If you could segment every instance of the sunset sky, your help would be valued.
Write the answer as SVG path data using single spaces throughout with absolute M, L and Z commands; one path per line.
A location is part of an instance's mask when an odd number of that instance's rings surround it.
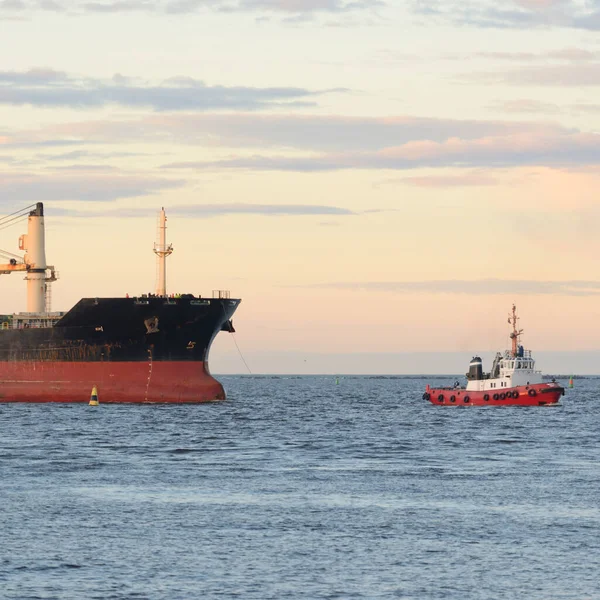
M 540 356 L 537 367 L 564 372 L 600 372 L 600 318 L 600 0 L 95 0 L 0 0 L 0 213 L 7 214 L 41 200 L 46 206 L 47 259 L 61 274 L 52 291 L 52 310 L 67 310 L 81 297 L 135 294 L 155 290 L 156 212 L 164 205 L 168 218 L 168 237 L 176 249 L 168 263 L 168 290 L 209 295 L 213 289 L 227 289 L 243 301 L 234 318 L 237 342 L 251 370 L 258 373 L 359 373 L 464 372 L 473 353 L 488 354 L 508 347 L 507 315 L 516 302 L 527 347 Z M 221 333 L 210 352 L 213 372 L 245 372 L 231 335 Z M 0 276 L 0 313 L 26 310 L 26 291 L 21 275 Z M 20 226 L 0 230 L 0 249 L 16 253 Z

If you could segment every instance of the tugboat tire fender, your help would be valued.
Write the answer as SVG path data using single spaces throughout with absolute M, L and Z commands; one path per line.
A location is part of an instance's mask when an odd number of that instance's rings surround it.
M 470 401 L 470 397 L 469 396 L 465 396 L 463 400 L 465 402 L 463 403 L 468 403 Z
M 441 393 L 438 397 L 438 401 L 442 402 L 444 399 L 444 395 L 442 394 Z
M 536 390 L 535 389 L 531 389 L 528 391 L 528 395 L 532 397 L 536 396 L 537 394 Z
M 500 393 L 499 395 L 499 399 L 502 400 L 504 400 L 506 397 L 505 393 Z
M 456 401 L 456 397 L 453 395 L 451 396 L 450 397 L 450 402 L 452 402 L 452 403 Z
M 484 401 L 489 401 L 490 396 L 488 395 L 490 394 L 485 394 L 483 397 Z
M 519 396 L 519 392 L 515 390 L 515 391 L 512 392 L 512 395 L 513 399 L 517 399 Z
M 425 392 L 422 397 L 425 400 L 430 400 L 430 394 L 426 392 Z
M 494 401 L 495 400 L 498 400 L 499 398 L 499 396 L 496 392 L 493 396 Z

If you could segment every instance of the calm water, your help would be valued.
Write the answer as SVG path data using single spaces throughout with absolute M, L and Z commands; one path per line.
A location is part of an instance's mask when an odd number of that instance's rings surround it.
M 246 599 L 369 598 L 461 599 L 469 598 L 600 599 L 600 379 L 577 380 L 557 408 L 439 408 L 422 401 L 424 378 L 341 378 L 338 386 L 333 377 L 222 377 L 230 396 L 226 403 L 196 406 L 89 406 L 0 405 L 0 598 L 135 599 L 242 598 Z

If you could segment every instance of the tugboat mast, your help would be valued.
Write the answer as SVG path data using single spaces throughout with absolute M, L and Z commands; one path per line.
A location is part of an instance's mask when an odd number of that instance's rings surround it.
M 512 342 L 512 356 L 517 358 L 518 350 L 518 344 L 519 338 L 523 331 L 523 329 L 517 330 L 517 324 L 518 318 L 516 315 L 516 307 L 513 303 L 512 310 L 512 315 L 509 312 L 508 323 L 512 325 L 513 329 L 509 336 Z

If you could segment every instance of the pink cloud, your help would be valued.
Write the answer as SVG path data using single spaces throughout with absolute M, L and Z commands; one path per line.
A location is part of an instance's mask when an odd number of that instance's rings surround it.
M 532 132 L 525 132 L 502 136 L 490 136 L 469 140 L 454 137 L 442 142 L 422 141 L 410 142 L 398 147 L 384 149 L 377 154 L 381 157 L 393 159 L 398 158 L 416 162 L 423 160 L 441 158 L 463 158 L 468 159 L 469 155 L 482 157 L 487 156 L 510 155 L 557 152 L 561 153 L 568 148 L 574 148 L 586 150 L 600 150 L 600 135 L 580 133 L 557 135 L 542 135 Z
M 52 126 L 39 131 L 11 132 L 18 145 L 57 145 L 142 143 L 147 144 L 182 144 L 190 148 L 232 150 L 229 157 L 211 161 L 191 160 L 162 165 L 172 169 L 234 169 L 294 171 L 304 172 L 346 169 L 409 169 L 425 167 L 510 167 L 526 165 L 569 166 L 600 164 L 600 135 L 580 132 L 551 123 L 451 120 L 404 117 L 390 118 L 357 118 L 326 116 L 253 115 L 245 114 L 161 115 L 122 121 L 92 121 Z
M 483 186 L 494 185 L 500 183 L 497 179 L 489 175 L 475 172 L 476 173 L 468 173 L 457 175 L 439 175 L 412 177 L 406 177 L 399 181 L 420 187 L 446 188 L 451 187 Z
M 383 169 L 402 170 L 429 167 L 515 167 L 529 165 L 561 167 L 600 164 L 600 135 L 583 133 L 543 134 L 532 132 L 501 136 L 489 136 L 470 140 L 453 137 L 441 142 L 425 140 L 413 141 L 397 146 L 374 151 L 323 154 L 299 157 L 254 155 L 250 156 L 235 156 L 219 161 L 179 163 L 166 166 L 173 168 L 208 169 L 242 169 L 262 171 L 296 171 L 301 172 L 330 171 L 346 169 Z

